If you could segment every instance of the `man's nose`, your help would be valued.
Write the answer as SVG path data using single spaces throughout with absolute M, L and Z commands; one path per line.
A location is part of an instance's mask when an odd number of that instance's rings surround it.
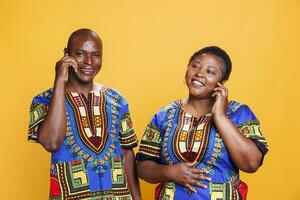
M 85 63 L 87 64 L 91 64 L 92 62 L 92 56 L 90 54 L 86 54 L 84 60 Z

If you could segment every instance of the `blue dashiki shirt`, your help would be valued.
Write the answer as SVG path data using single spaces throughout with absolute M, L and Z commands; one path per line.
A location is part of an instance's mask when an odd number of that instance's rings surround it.
M 197 119 L 185 111 L 180 101 L 174 101 L 154 115 L 147 127 L 141 141 L 140 147 L 136 159 L 139 160 L 153 160 L 160 164 L 170 165 L 188 161 L 189 163 L 197 159 L 197 163 L 194 167 L 200 169 L 206 169 L 212 180 L 211 182 L 203 181 L 199 181 L 203 184 L 207 185 L 206 189 L 194 187 L 198 193 L 190 193 L 184 186 L 171 181 L 166 181 L 158 185 L 156 189 L 155 196 L 155 200 L 180 200 L 184 199 L 205 200 L 226 200 L 245 199 L 247 187 L 239 178 L 239 171 L 232 161 L 228 152 L 214 124 L 212 115 L 208 114 Z M 227 114 L 229 118 L 239 129 L 240 133 L 253 140 L 264 156 L 268 150 L 265 138 L 262 134 L 259 122 L 248 106 L 232 101 L 227 110 Z
M 50 199 L 56 200 L 67 199 L 109 200 L 114 199 L 119 200 L 128 200 L 132 199 L 126 180 L 122 158 L 122 149 L 130 149 L 137 146 L 137 138 L 133 129 L 127 103 L 123 96 L 116 91 L 106 87 L 97 91 L 90 92 L 86 98 L 82 93 L 72 92 L 65 92 L 66 119 L 66 135 L 63 143 L 59 151 L 52 153 L 51 157 L 50 178 Z M 38 130 L 45 118 L 50 102 L 53 91 L 53 89 L 50 89 L 34 97 L 30 110 L 30 120 L 28 138 L 29 141 L 38 142 Z

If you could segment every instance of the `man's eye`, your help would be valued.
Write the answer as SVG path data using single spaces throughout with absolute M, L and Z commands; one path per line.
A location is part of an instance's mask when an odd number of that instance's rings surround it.
M 85 54 L 82 52 L 76 52 L 76 55 L 79 56 L 83 56 Z
M 94 57 L 100 57 L 102 55 L 100 54 L 94 54 Z

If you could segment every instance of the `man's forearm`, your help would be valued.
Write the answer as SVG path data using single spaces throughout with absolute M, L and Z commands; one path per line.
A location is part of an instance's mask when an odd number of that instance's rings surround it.
M 46 117 L 39 130 L 39 141 L 46 150 L 50 152 L 57 151 L 60 147 L 62 143 L 65 136 L 66 128 L 66 118 L 64 88 L 64 83 L 62 82 L 56 81 L 54 85 L 54 88 L 53 93 L 51 99 L 50 105 L 48 109 Z
M 123 150 L 124 161 L 125 171 L 129 187 L 131 193 L 134 200 L 138 200 L 142 199 L 141 196 L 139 180 L 137 175 L 137 171 L 135 157 L 134 153 L 132 149 L 128 150 Z

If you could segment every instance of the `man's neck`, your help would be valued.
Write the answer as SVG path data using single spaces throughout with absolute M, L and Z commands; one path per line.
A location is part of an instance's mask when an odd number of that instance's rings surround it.
M 77 80 L 70 78 L 68 82 L 67 82 L 65 86 L 65 90 L 68 91 L 78 92 L 84 94 L 85 96 L 94 89 L 94 83 L 93 81 L 86 83 L 81 82 Z

